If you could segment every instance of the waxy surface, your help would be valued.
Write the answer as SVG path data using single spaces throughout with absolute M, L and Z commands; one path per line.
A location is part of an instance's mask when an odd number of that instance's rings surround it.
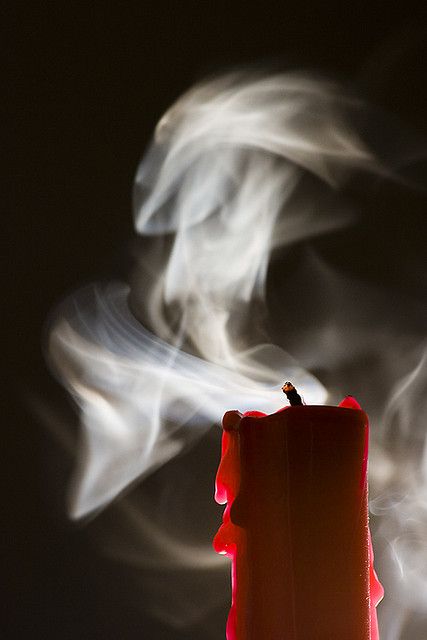
M 223 450 L 217 477 L 216 501 L 227 504 L 222 525 L 214 541 L 215 549 L 232 557 L 232 605 L 227 627 L 227 640 L 376 640 L 378 636 L 375 607 L 383 592 L 373 570 L 368 520 L 367 491 L 368 419 L 354 400 L 341 407 L 307 406 L 290 407 L 268 416 L 255 412 L 242 416 L 236 411 L 224 415 Z

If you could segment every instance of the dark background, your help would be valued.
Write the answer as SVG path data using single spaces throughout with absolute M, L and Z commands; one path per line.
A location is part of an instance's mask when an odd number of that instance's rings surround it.
M 394 111 L 418 130 L 425 131 L 424 14 L 415 4 L 401 3 L 396 11 L 386 2 L 382 6 L 300 2 L 259 3 L 255 10 L 242 2 L 181 2 L 163 3 L 128 2 L 94 5 L 74 3 L 14 3 L 6 13 L 9 30 L 5 59 L 10 74 L 7 93 L 11 107 L 9 130 L 19 142 L 11 161 L 13 199 L 6 203 L 6 260 L 3 296 L 7 323 L 5 369 L 9 383 L 5 426 L 6 478 L 6 557 L 7 625 L 5 638 L 122 638 L 126 640 L 154 635 L 159 639 L 183 638 L 144 620 L 144 614 L 121 597 L 120 571 L 94 554 L 84 528 L 68 523 L 63 502 L 68 464 L 56 462 L 56 444 L 34 413 L 33 398 L 45 398 L 54 404 L 63 394 L 48 377 L 40 350 L 43 325 L 51 307 L 70 290 L 89 280 L 126 271 L 126 249 L 132 236 L 131 187 L 137 163 L 161 114 L 179 95 L 204 74 L 230 64 L 252 62 L 279 56 L 296 65 L 331 72 L 345 82 L 356 80 L 373 101 Z

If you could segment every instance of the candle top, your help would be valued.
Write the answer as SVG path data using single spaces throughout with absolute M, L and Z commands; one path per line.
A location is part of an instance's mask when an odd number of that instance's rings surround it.
M 288 397 L 290 404 L 283 407 L 274 413 L 279 413 L 287 410 L 292 411 L 309 411 L 315 409 L 317 411 L 321 410 L 328 411 L 332 410 L 337 411 L 344 409 L 348 409 L 362 411 L 361 406 L 353 396 L 348 395 L 342 400 L 338 406 L 324 405 L 304 405 L 294 386 L 290 382 L 286 382 L 281 389 L 286 395 L 290 394 L 291 398 Z M 230 410 L 225 413 L 222 423 L 223 430 L 228 431 L 238 429 L 242 418 L 263 418 L 274 414 L 268 414 L 255 410 L 242 413 L 237 410 Z M 293 388 L 284 391 L 288 384 Z M 299 400 L 294 401 L 296 395 Z M 364 413 L 366 421 L 368 420 Z

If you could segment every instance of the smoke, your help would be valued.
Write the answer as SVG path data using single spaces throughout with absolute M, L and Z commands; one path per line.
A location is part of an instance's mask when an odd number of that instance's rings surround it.
M 213 637 L 219 632 L 211 622 L 212 612 L 228 604 L 227 562 L 210 554 L 211 530 L 193 519 L 220 523 L 210 492 L 218 456 L 219 429 L 212 429 L 227 409 L 275 411 L 284 403 L 279 387 L 290 378 L 311 405 L 334 401 L 348 391 L 357 395 L 372 419 L 371 505 L 378 572 L 386 586 L 386 605 L 379 612 L 383 640 L 402 639 L 406 622 L 427 615 L 426 524 L 427 455 L 423 412 L 426 365 L 425 348 L 420 338 L 422 304 L 410 291 L 396 291 L 393 283 L 368 282 L 358 263 L 381 261 L 381 230 L 376 229 L 375 254 L 370 256 L 356 230 L 366 222 L 366 193 L 378 193 L 378 185 L 393 180 L 407 189 L 409 164 L 420 157 L 420 147 L 383 144 L 371 133 L 381 124 L 385 140 L 398 134 L 388 119 L 333 82 L 311 75 L 290 72 L 271 74 L 241 71 L 206 80 L 185 93 L 160 120 L 151 146 L 137 170 L 134 194 L 134 226 L 141 239 L 134 249 L 135 263 L 129 282 L 96 283 L 74 293 L 55 309 L 50 325 L 47 354 L 52 370 L 70 392 L 78 407 L 81 432 L 75 473 L 70 492 L 70 514 L 74 519 L 97 513 L 142 477 L 140 502 L 135 505 L 135 493 L 119 500 L 91 524 L 105 553 L 132 566 L 143 586 L 145 608 L 172 627 L 198 629 L 198 637 Z M 122 509 L 123 536 L 112 536 L 107 513 Z M 190 524 L 181 510 L 195 494 L 197 509 Z M 177 578 L 191 574 L 191 578 L 177 596 Z M 357 261 L 345 249 L 357 245 Z

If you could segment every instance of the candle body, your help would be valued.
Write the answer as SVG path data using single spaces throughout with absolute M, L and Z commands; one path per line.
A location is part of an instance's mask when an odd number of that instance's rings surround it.
M 233 557 L 233 600 L 227 628 L 227 640 L 373 640 L 377 638 L 375 608 L 370 598 L 374 586 L 379 591 L 371 563 L 371 554 L 368 521 L 367 487 L 368 423 L 365 412 L 353 408 L 309 406 L 291 407 L 266 417 L 254 412 L 241 417 L 237 412 L 229 412 L 224 416 L 223 455 L 217 477 L 217 501 L 227 503 L 223 523 L 214 541 L 215 550 Z

